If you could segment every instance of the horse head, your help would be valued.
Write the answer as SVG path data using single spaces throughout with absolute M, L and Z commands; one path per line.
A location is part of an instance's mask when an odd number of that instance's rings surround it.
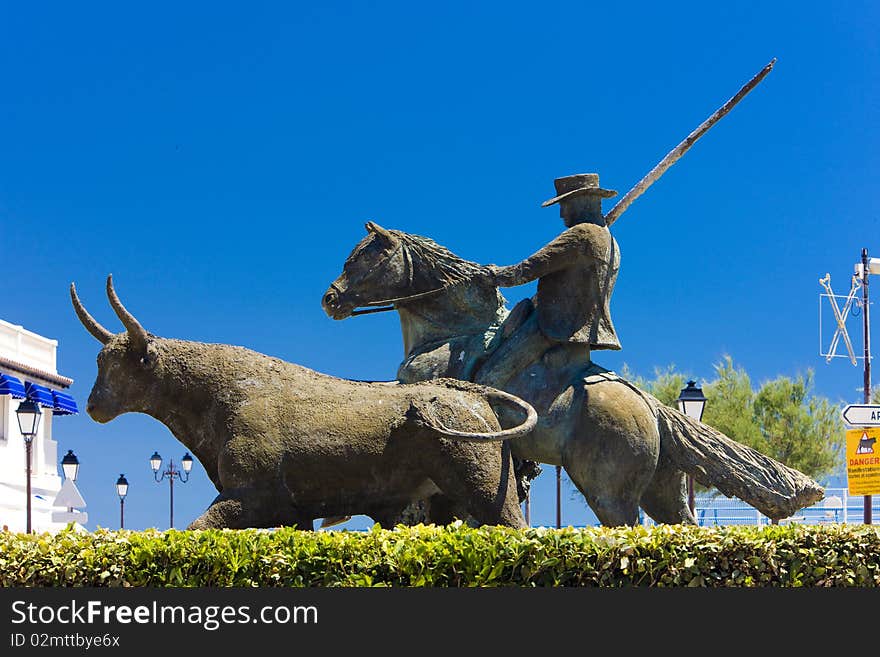
M 407 280 L 401 239 L 393 232 L 385 229 L 373 222 L 366 222 L 367 234 L 355 247 L 345 262 L 342 273 L 329 287 L 322 299 L 322 307 L 329 316 L 337 320 L 348 318 L 360 307 L 380 305 L 382 300 L 395 296 L 405 296 Z
M 477 289 L 488 297 L 493 314 L 504 301 L 490 280 L 486 267 L 464 260 L 427 238 L 384 228 L 373 222 L 368 222 L 366 226 L 367 234 L 357 245 L 346 260 L 341 274 L 329 287 L 322 299 L 322 306 L 327 314 L 334 319 L 345 319 L 353 315 L 409 307 L 423 300 L 437 301 L 441 294 L 468 281 L 468 289 Z

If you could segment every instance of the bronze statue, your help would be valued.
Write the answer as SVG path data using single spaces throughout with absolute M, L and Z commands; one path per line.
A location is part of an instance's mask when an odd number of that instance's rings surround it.
M 640 507 L 658 523 L 695 522 L 685 500 L 685 472 L 701 483 L 748 502 L 772 519 L 780 519 L 823 498 L 824 490 L 810 478 L 666 406 L 628 381 L 592 362 L 591 350 L 621 348 L 610 315 L 610 300 L 619 267 L 619 247 L 607 228 L 704 134 L 771 71 L 775 58 L 670 152 L 604 216 L 600 201 L 616 194 L 599 186 L 598 174 L 582 174 L 556 179 L 557 195 L 543 205 L 558 203 L 567 229 L 552 242 L 516 266 L 484 266 L 461 259 L 429 239 L 368 223 L 368 234 L 354 250 L 323 299 L 324 310 L 334 319 L 383 310 L 396 310 L 400 316 L 406 354 L 398 369 L 398 379 L 409 382 L 447 376 L 470 380 L 506 390 L 532 403 L 540 417 L 534 431 L 512 442 L 514 458 L 563 466 L 603 525 L 634 524 Z M 522 301 L 509 314 L 497 286 L 517 285 L 539 280 L 536 297 Z
M 522 300 L 512 312 L 513 318 L 506 332 L 514 334 L 514 324 L 522 325 L 533 313 L 537 330 L 518 331 L 516 340 L 507 341 L 503 353 L 493 359 L 494 369 L 485 369 L 480 376 L 511 387 L 529 387 L 534 374 L 524 368 L 541 357 L 563 368 L 586 367 L 591 363 L 591 350 L 620 349 L 620 343 L 611 318 L 610 301 L 620 264 L 620 248 L 605 223 L 601 202 L 616 195 L 616 191 L 600 188 L 598 174 L 588 172 L 555 179 L 557 196 L 542 203 L 543 208 L 559 203 L 559 211 L 567 229 L 563 233 L 537 252 L 518 264 L 504 267 L 488 266 L 492 282 L 502 287 L 516 286 L 538 279 L 538 289 L 534 298 Z
M 480 523 L 524 528 L 507 440 L 525 434 L 536 424 L 536 413 L 528 404 L 504 392 L 456 380 L 441 380 L 409 385 L 343 380 L 236 346 L 169 339 L 151 335 L 119 301 L 109 276 L 106 289 L 111 304 L 126 330 L 115 335 L 96 322 L 81 304 L 72 283 L 70 293 L 77 316 L 89 332 L 104 345 L 98 357 L 98 373 L 86 410 L 95 421 L 105 423 L 126 412 L 142 412 L 159 420 L 197 457 L 220 494 L 205 512 L 189 525 L 190 529 L 296 526 L 310 530 L 315 518 L 366 514 L 385 527 L 393 525 L 406 507 L 426 496 L 441 493 Z M 514 420 L 503 430 L 493 406 Z
M 663 404 L 631 383 L 589 360 L 588 342 L 561 341 L 579 334 L 591 343 L 601 344 L 600 332 L 580 331 L 591 323 L 586 319 L 557 323 L 556 317 L 571 317 L 564 312 L 552 313 L 547 321 L 554 339 L 547 337 L 532 303 L 521 304 L 509 314 L 494 279 L 505 271 L 464 260 L 427 238 L 381 227 L 372 222 L 367 225 L 367 236 L 356 246 L 323 298 L 324 310 L 337 321 L 359 313 L 358 308 L 391 307 L 400 314 L 405 353 L 397 374 L 403 383 L 443 377 L 464 378 L 510 392 L 532 404 L 540 417 L 532 432 L 509 441 L 515 458 L 562 466 L 604 525 L 636 524 L 639 507 L 659 523 L 695 523 L 685 496 L 685 472 L 698 482 L 744 500 L 772 519 L 782 519 L 823 498 L 824 489 L 809 477 Z M 568 334 L 557 329 L 567 325 Z
M 616 191 L 600 188 L 598 174 L 589 173 L 556 178 L 555 184 L 558 195 L 542 203 L 543 208 L 559 203 L 560 215 L 567 229 L 558 237 L 535 254 L 516 265 L 501 267 L 490 266 L 496 284 L 502 287 L 521 285 L 539 279 L 537 300 L 538 324 L 542 334 L 555 344 L 579 344 L 591 349 L 621 349 L 611 318 L 609 303 L 620 265 L 620 253 L 618 244 L 607 228 L 602 211 L 601 199 L 616 196 Z

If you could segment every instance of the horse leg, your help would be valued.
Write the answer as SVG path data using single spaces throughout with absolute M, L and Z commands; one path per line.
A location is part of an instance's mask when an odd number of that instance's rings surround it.
M 673 465 L 671 461 L 664 457 L 661 447 L 661 453 L 654 477 L 642 495 L 641 505 L 645 512 L 656 522 L 668 524 L 697 524 L 696 520 L 691 512 L 687 502 L 687 492 L 685 475 Z
M 637 393 L 624 384 L 614 381 L 602 381 L 575 387 L 570 402 L 573 413 L 578 413 L 579 417 L 570 434 L 562 439 L 562 463 L 567 473 L 603 525 L 610 526 L 637 524 L 640 499 L 654 476 L 660 449 L 660 438 L 656 420 L 651 409 Z
M 632 492 L 605 480 L 598 480 L 576 465 L 568 464 L 563 467 L 579 491 L 583 494 L 588 505 L 592 510 L 602 525 L 611 526 L 634 525 L 638 524 L 639 501 Z
M 492 456 L 487 456 L 493 446 L 453 441 L 443 451 L 443 465 L 430 473 L 430 477 L 446 496 L 459 505 L 463 505 L 477 522 L 484 525 L 503 525 L 524 529 L 526 525 L 519 504 L 510 448 L 506 441 L 492 450 Z

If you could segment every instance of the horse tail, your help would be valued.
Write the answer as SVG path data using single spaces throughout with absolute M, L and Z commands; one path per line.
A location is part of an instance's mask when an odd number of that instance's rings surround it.
M 662 449 L 666 452 L 677 467 L 705 486 L 714 487 L 727 496 L 739 498 L 773 520 L 790 517 L 798 510 L 824 499 L 824 489 L 808 476 L 773 459 L 676 410 L 658 402 L 655 406 L 657 410 Z
M 528 433 L 535 427 L 538 418 L 537 413 L 531 404 L 516 396 L 494 388 L 451 379 L 434 380 L 434 383 L 441 381 L 449 387 L 480 394 L 491 404 L 496 403 L 525 415 L 525 419 L 518 425 L 495 432 L 473 432 L 456 430 L 446 427 L 434 411 L 433 404 L 412 400 L 410 410 L 417 422 L 426 426 L 443 436 L 457 440 L 469 442 L 503 441 L 520 437 Z M 493 407 L 493 411 L 498 418 L 498 412 Z

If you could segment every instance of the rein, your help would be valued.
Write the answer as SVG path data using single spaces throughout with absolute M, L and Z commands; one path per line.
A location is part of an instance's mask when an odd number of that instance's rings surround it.
M 382 312 L 395 310 L 395 304 L 427 297 L 434 295 L 445 290 L 447 286 L 442 286 L 431 290 L 403 297 L 379 301 L 367 302 L 362 305 L 368 309 L 358 310 L 351 311 L 352 316 Z M 384 306 L 382 307 L 372 307 L 374 306 Z

